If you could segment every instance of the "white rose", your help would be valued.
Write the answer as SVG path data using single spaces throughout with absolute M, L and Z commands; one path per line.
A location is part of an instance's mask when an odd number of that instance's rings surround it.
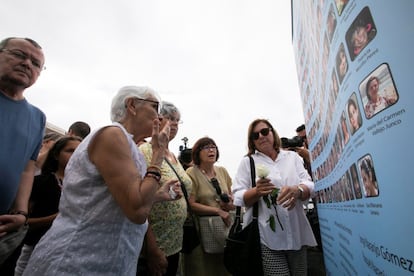
M 270 173 L 268 168 L 264 165 L 262 164 L 258 164 L 256 167 L 256 173 L 259 178 L 266 178 L 269 174 Z

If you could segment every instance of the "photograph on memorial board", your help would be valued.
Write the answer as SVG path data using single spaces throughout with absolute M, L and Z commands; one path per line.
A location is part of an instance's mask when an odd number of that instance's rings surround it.
M 336 13 L 335 15 L 333 4 L 331 4 L 329 10 L 327 18 L 326 29 L 327 37 L 328 37 L 330 42 L 332 41 L 333 35 L 335 31 L 337 24 Z
M 348 65 L 348 60 L 345 52 L 345 48 L 343 43 L 341 43 L 337 54 L 336 57 L 336 68 L 338 76 L 339 81 L 341 84 L 345 76 L 348 71 L 349 66 Z
M 375 115 L 393 105 L 397 102 L 399 97 L 391 72 L 388 63 L 384 63 L 379 66 L 362 81 L 359 87 L 360 94 L 363 105 L 366 118 L 369 119 Z
M 345 39 L 346 39 L 348 50 L 351 61 L 353 61 L 363 50 L 369 43 L 373 40 L 377 33 L 377 29 L 373 20 L 372 16 L 368 7 L 364 7 L 358 15 L 350 26 L 346 33 Z
M 362 198 L 362 194 L 360 180 L 359 176 L 357 171 L 356 164 L 352 164 L 349 170 L 351 175 L 353 190 L 356 200 Z
M 360 110 L 357 99 L 355 93 L 352 93 L 352 94 L 348 100 L 346 109 L 347 111 L 348 119 L 350 127 L 350 131 L 352 135 L 359 129 L 361 128 L 362 124 L 362 119 Z
M 376 197 L 379 195 L 379 191 L 377 179 L 374 167 L 373 161 L 371 155 L 367 154 L 358 161 L 358 166 L 362 181 L 363 185 L 364 195 L 366 197 Z

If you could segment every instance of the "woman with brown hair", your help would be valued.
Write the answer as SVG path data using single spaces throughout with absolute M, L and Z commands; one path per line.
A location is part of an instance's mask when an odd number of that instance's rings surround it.
M 252 207 L 257 201 L 259 206 L 258 221 L 261 241 L 261 253 L 264 275 L 306 275 L 307 269 L 307 246 L 316 246 L 317 244 L 306 216 L 303 207 L 314 192 L 314 183 L 303 165 L 303 161 L 296 152 L 281 149 L 281 142 L 277 133 L 268 120 L 262 119 L 255 119 L 248 128 L 248 155 L 253 158 L 256 168 L 256 186 L 252 188 L 250 162 L 248 156 L 244 157 L 240 164 L 233 182 L 232 190 L 234 197 L 234 205 L 247 207 L 243 220 L 243 226 L 248 225 L 252 219 Z
M 198 216 L 215 216 L 220 217 L 223 224 L 228 228 L 232 225 L 232 217 L 230 211 L 234 210 L 234 208 L 231 191 L 231 187 L 232 181 L 227 171 L 224 167 L 215 165 L 219 157 L 219 150 L 214 140 L 208 137 L 203 137 L 196 142 L 192 149 L 193 166 L 186 170 L 192 180 L 193 188 L 189 199 L 193 212 Z M 230 275 L 225 269 L 223 261 L 223 253 L 207 253 L 202 244 L 190 254 L 185 256 L 185 275 L 196 275 L 200 276 L 219 275 Z M 224 250 L 224 234 L 222 240 Z

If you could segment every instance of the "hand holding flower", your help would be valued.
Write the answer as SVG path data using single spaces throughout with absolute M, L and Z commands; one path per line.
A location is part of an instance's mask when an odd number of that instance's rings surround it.
M 275 217 L 273 214 L 269 215 L 269 219 L 267 221 L 272 231 L 276 232 L 276 219 L 277 219 L 278 223 L 283 231 L 283 227 L 279 219 L 277 211 L 277 199 L 279 191 L 279 188 L 275 187 L 276 186 L 269 181 L 271 180 L 266 178 L 270 172 L 266 166 L 262 164 L 258 164 L 256 167 L 256 173 L 259 178 L 256 183 L 256 187 L 258 195 L 262 197 L 266 205 L 269 209 L 274 208 L 276 214 L 276 218 Z

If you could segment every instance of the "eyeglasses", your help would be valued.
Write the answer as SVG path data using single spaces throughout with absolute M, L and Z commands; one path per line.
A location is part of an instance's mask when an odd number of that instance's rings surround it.
M 259 134 L 261 134 L 263 136 L 267 136 L 272 129 L 270 128 L 264 128 L 262 129 L 258 132 L 252 132 L 250 136 L 251 138 L 251 139 L 255 140 L 259 139 Z
M 12 56 L 16 59 L 23 61 L 24 61 L 28 59 L 30 60 L 32 65 L 39 71 L 45 70 L 47 68 L 44 66 L 42 66 L 41 62 L 30 55 L 18 49 L 10 49 L 4 48 L 0 50 L 0 51 L 9 53 Z
M 215 150 L 218 148 L 214 145 L 206 145 L 202 147 L 201 146 L 201 150 L 208 150 L 213 149 L 211 150 Z
M 151 100 L 139 98 L 135 98 L 138 100 L 144 101 L 147 102 L 152 103 L 151 105 L 159 115 L 160 111 L 160 106 L 159 102 Z

